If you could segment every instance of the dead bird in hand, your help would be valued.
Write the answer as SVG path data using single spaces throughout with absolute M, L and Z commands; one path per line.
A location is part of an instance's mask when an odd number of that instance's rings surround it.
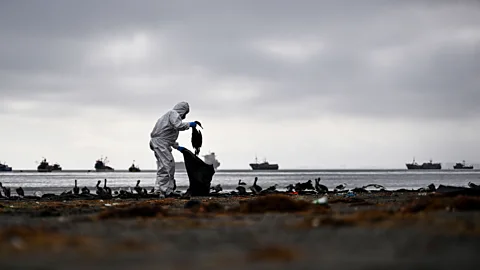
M 199 121 L 195 121 L 196 125 L 195 127 L 192 127 L 192 136 L 191 140 L 192 146 L 195 150 L 195 155 L 197 155 L 200 153 L 200 149 L 202 145 L 203 139 L 202 134 L 199 129 L 198 131 L 196 127 L 197 126 L 198 126 L 203 129 L 203 128 L 200 122 Z

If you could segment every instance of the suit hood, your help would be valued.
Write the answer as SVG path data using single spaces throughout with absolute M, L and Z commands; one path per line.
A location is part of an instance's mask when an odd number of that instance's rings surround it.
M 184 116 L 189 112 L 189 104 L 186 102 L 180 102 L 174 106 L 173 110 L 176 111 L 179 115 Z

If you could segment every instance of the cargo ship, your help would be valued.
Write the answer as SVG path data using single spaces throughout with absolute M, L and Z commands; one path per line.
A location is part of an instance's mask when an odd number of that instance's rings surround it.
M 112 172 L 115 170 L 111 167 L 106 165 L 108 162 L 106 156 L 103 160 L 102 156 L 100 159 L 96 160 L 94 167 L 97 173 L 98 172 Z
M 135 160 L 134 160 L 128 170 L 130 172 L 141 172 L 140 168 L 139 167 L 135 165 Z
M 414 158 L 412 163 L 407 163 L 406 165 L 408 170 L 439 170 L 443 167 L 441 167 L 441 163 L 433 163 L 431 159 L 429 162 L 426 162 L 421 165 L 417 163 L 416 162 Z
M 473 165 L 467 165 L 466 166 L 465 161 L 464 159 L 463 163 L 456 163 L 453 168 L 456 169 L 473 169 Z
M 9 166 L 5 163 L 1 163 L 0 161 L 0 172 L 10 172 L 12 171 L 12 167 Z
M 46 159 L 47 158 L 43 158 L 43 159 L 37 167 L 37 171 L 40 172 L 47 172 L 58 171 L 62 171 L 62 167 L 57 163 L 50 165 Z
M 277 170 L 279 169 L 279 165 L 277 164 L 271 164 L 267 161 L 265 159 L 262 163 L 258 163 L 258 161 L 256 157 L 255 159 L 255 163 L 251 163 L 249 164 L 253 171 L 254 170 Z

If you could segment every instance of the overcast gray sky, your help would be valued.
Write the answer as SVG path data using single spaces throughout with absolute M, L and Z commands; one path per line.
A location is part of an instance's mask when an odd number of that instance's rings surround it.
M 480 1 L 420 1 L 278 1 L 229 1 L 225 0 L 189 1 L 92 1 L 14 1 L 0 0 L 0 93 L 2 100 L 0 111 L 1 130 L 0 159 L 17 169 L 33 169 L 43 156 L 67 169 L 91 169 L 99 156 L 108 156 L 111 166 L 117 169 L 127 169 L 133 159 L 144 169 L 155 169 L 155 159 L 148 146 L 149 135 L 157 119 L 179 101 L 188 101 L 192 109 L 187 120 L 199 120 L 203 123 L 204 145 L 201 152 L 215 151 L 223 169 L 246 169 L 256 156 L 280 164 L 281 168 L 401 168 L 415 156 L 420 163 L 431 158 L 441 162 L 480 162 Z M 191 149 L 190 131 L 180 133 L 179 144 Z M 183 157 L 174 150 L 176 161 Z

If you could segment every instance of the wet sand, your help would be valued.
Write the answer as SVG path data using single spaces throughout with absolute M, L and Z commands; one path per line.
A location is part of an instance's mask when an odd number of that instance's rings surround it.
M 462 269 L 477 269 L 478 253 L 480 249 L 480 198 L 473 196 L 448 197 L 433 193 L 403 192 L 376 192 L 347 197 L 343 195 L 328 194 L 328 205 L 312 204 L 320 195 L 280 195 L 207 197 L 184 199 L 145 199 L 37 200 L 33 199 L 13 200 L 0 199 L 0 269 L 236 269 L 319 269 L 324 268 L 347 269 L 390 269 L 427 268 L 444 269 L 455 267 Z

